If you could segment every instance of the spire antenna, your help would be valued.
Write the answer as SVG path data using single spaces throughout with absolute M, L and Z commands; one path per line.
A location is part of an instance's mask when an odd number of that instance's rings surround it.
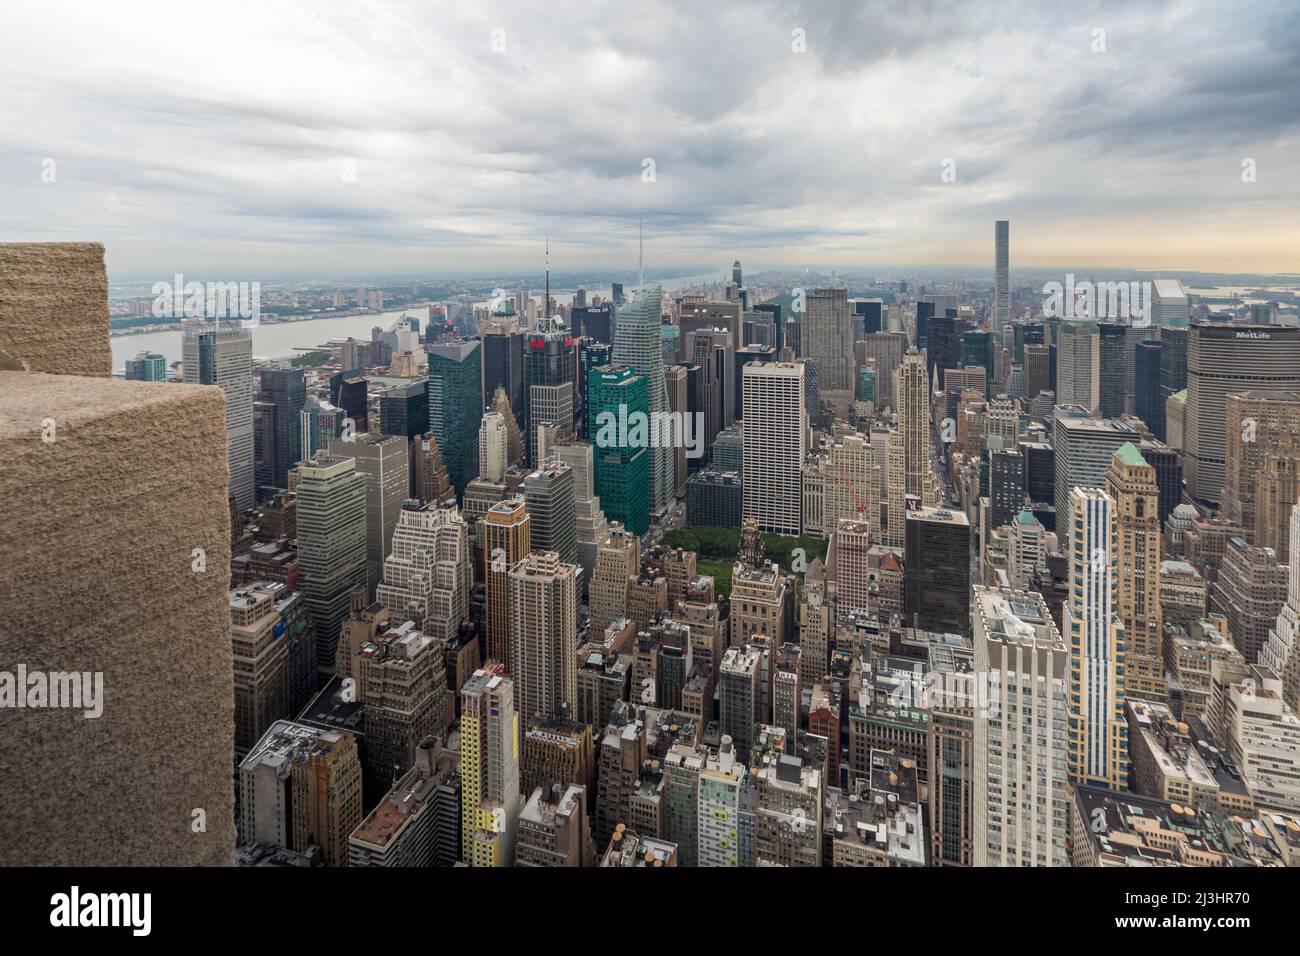
M 550 312 L 549 279 L 549 235 L 547 235 L 545 241 L 545 281 L 544 316 L 547 321 L 543 324 L 549 326 Z
M 639 219 L 639 249 L 638 272 L 638 292 L 640 292 L 644 286 L 643 225 L 643 219 Z

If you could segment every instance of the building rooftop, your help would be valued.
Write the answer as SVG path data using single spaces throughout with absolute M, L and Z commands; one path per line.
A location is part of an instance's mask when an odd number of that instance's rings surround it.
M 287 775 L 291 762 L 305 762 L 311 754 L 326 752 L 342 739 L 342 732 L 320 728 L 296 721 L 280 720 L 274 723 L 254 746 L 240 764 L 240 770 L 251 770 L 259 765 L 273 768 L 281 775 Z
M 633 867 L 656 868 L 668 866 L 676 866 L 677 845 L 668 841 L 641 836 L 620 823 L 616 827 L 611 839 L 610 845 L 600 865 L 604 867 Z
M 1131 442 L 1125 442 L 1114 452 L 1114 456 L 1127 465 L 1134 466 L 1147 466 L 1147 462 L 1137 447 Z
M 301 722 L 316 728 L 346 731 L 360 738 L 364 736 L 364 722 L 365 706 L 362 701 L 345 699 L 342 677 L 335 675 L 306 706 L 297 719 Z
M 1040 522 L 1029 508 L 1025 507 L 1020 510 L 1016 517 L 1017 524 L 1025 525 L 1039 525 Z
M 915 798 L 915 768 L 899 773 L 893 771 L 897 781 L 890 781 L 890 770 L 883 764 L 876 768 L 877 755 L 894 756 L 892 752 L 872 751 L 873 779 L 870 784 L 864 779 L 859 779 L 857 789 L 849 793 L 831 789 L 828 797 L 826 827 L 833 842 L 849 842 L 885 856 L 899 865 L 925 866 L 926 861 L 926 843 L 921 809 Z M 909 776 L 912 782 L 900 792 L 899 785 Z M 883 774 L 877 780 L 876 769 Z
M 548 781 L 542 786 L 535 788 L 523 807 L 519 817 L 520 821 L 552 826 L 561 825 L 575 814 L 579 813 L 585 801 L 586 788 L 580 784 L 570 783 L 566 787 L 555 781 Z
M 1219 858 L 1218 866 L 1282 866 L 1280 852 L 1264 830 L 1241 818 L 1229 818 L 1215 811 L 1203 810 L 1157 799 L 1081 785 L 1075 787 L 1077 811 L 1092 824 L 1084 829 L 1104 865 L 1139 866 L 1203 865 L 1203 854 Z
M 1125 706 L 1130 715 L 1130 726 L 1135 724 L 1146 742 L 1147 751 L 1157 764 L 1163 776 L 1187 781 L 1198 788 L 1212 788 L 1216 785 L 1215 776 L 1206 765 L 1196 747 L 1188 724 L 1177 721 L 1168 707 L 1155 702 L 1128 700 Z M 1130 750 L 1135 745 L 1131 741 Z
M 984 624 L 989 639 L 1007 643 L 1021 643 L 1047 650 L 1065 651 L 1065 644 L 1056 628 L 1044 599 L 1039 593 L 1004 589 L 992 589 L 976 585 L 974 589 L 973 611 Z

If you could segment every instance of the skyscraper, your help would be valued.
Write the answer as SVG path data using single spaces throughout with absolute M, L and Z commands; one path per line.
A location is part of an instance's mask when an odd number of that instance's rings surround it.
M 688 343 L 689 333 L 722 330 L 726 332 L 726 342 L 732 351 L 743 347 L 743 312 L 738 302 L 708 301 L 701 297 L 689 296 L 677 301 L 678 325 L 680 330 L 679 347 L 679 358 L 689 360 L 691 353 Z
M 612 622 L 627 616 L 629 583 L 637 576 L 639 564 L 639 537 L 615 526 L 599 547 L 590 592 L 590 609 L 589 632 L 593 637 L 602 635 Z
M 1187 388 L 1187 364 L 1190 329 L 1185 327 L 1160 327 L 1159 332 L 1159 340 L 1162 345 L 1160 383 L 1162 400 L 1166 402 L 1173 395 Z
M 1270 669 L 1282 679 L 1284 703 L 1300 714 L 1300 505 L 1294 505 L 1291 511 L 1290 523 L 1289 570 L 1286 598 L 1268 640 L 1259 657 L 1259 662 Z
M 327 451 L 330 441 L 342 434 L 344 416 L 343 410 L 330 403 L 308 397 L 299 416 L 302 446 L 298 456 L 299 461 L 312 459 L 318 451 Z
M 1221 502 L 1225 475 L 1226 436 L 1225 427 L 1227 394 L 1255 389 L 1300 391 L 1300 327 L 1217 325 L 1198 323 L 1191 326 L 1187 355 L 1187 394 L 1184 444 L 1187 491 L 1194 499 L 1214 503 Z
M 1104 418 L 1117 418 L 1125 415 L 1131 366 L 1128 344 L 1130 329 L 1128 325 L 1115 322 L 1098 322 L 1098 352 L 1099 370 L 1098 415 Z
M 1097 321 L 1089 318 L 1068 318 L 1061 321 L 1057 346 L 1058 364 L 1056 387 L 1057 403 L 1079 405 L 1093 414 L 1097 413 L 1100 401 L 1100 339 Z
M 917 300 L 916 307 L 915 329 L 913 343 L 918 350 L 925 350 L 928 338 L 930 324 L 934 318 L 935 312 L 935 304 L 932 300 Z
M 421 377 L 413 381 L 384 390 L 379 396 L 379 431 L 387 435 L 398 435 L 409 440 L 428 431 L 428 413 L 427 378 Z
M 166 380 L 167 363 L 164 355 L 141 350 L 134 358 L 126 360 L 125 369 L 125 376 L 126 380 L 151 381 L 162 381 Z
M 1000 334 L 1003 325 L 1011 319 L 1009 284 L 1009 220 L 1000 220 L 995 222 L 995 277 L 992 324 L 991 329 L 996 334 Z
M 255 842 L 304 854 L 312 844 L 319 845 L 322 861 L 331 867 L 348 865 L 348 838 L 363 819 L 362 792 L 362 770 L 355 737 L 346 731 L 322 729 L 285 719 L 274 723 L 239 765 L 240 809 L 240 841 L 246 843 Z
M 747 769 L 742 759 L 737 753 L 731 738 L 724 735 L 717 751 L 708 753 L 698 777 L 696 821 L 697 825 L 697 862 L 702 867 L 738 866 L 740 862 L 740 850 L 738 838 L 741 796 Z
M 966 515 L 959 511 L 923 507 L 906 511 L 905 530 L 904 621 L 907 626 L 944 633 L 970 634 L 970 599 L 971 527 Z
M 939 692 L 931 697 L 927 757 L 929 809 L 930 866 L 971 866 L 974 854 L 975 757 L 974 753 L 978 679 L 974 667 L 974 651 L 971 642 L 953 635 L 935 635 L 928 644 L 928 669 Z
M 410 446 L 411 462 L 411 486 L 412 496 L 426 504 L 444 502 L 455 495 L 450 483 L 438 440 L 432 433 L 413 438 Z
M 742 760 L 748 761 L 762 718 L 762 696 L 766 689 L 760 680 L 760 650 L 750 645 L 739 647 L 734 646 L 727 649 L 720 664 L 719 725 L 724 741 L 730 739 L 735 745 L 737 756 Z
M 462 687 L 461 729 L 460 738 L 462 800 L 461 807 L 461 827 L 465 861 L 475 867 L 508 867 L 513 865 L 516 822 L 523 804 L 519 781 L 519 722 L 515 711 L 513 682 L 506 674 L 505 667 L 489 659 Z
M 276 598 L 289 593 L 281 584 L 269 584 L 231 590 L 229 597 L 235 693 L 235 757 L 241 761 L 274 721 L 289 717 L 288 672 L 288 640 L 281 640 L 285 635 Z
M 528 393 L 524 379 L 524 353 L 527 336 L 519 330 L 517 318 L 512 311 L 507 315 L 496 315 L 482 325 L 482 393 L 485 404 L 491 400 L 498 388 L 503 389 L 517 421 L 523 421 L 527 408 Z
M 351 591 L 366 587 L 366 553 L 367 478 L 356 470 L 356 459 L 320 456 L 314 461 L 301 463 L 297 497 L 298 556 L 305 602 L 316 628 L 318 673 L 328 676 L 334 672 L 336 651 L 341 625 L 348 613 Z
M 266 464 L 271 484 L 279 488 L 287 488 L 289 469 L 300 460 L 302 440 L 301 429 L 301 413 L 306 401 L 305 376 L 301 368 L 281 367 L 265 367 L 260 370 L 260 393 L 258 398 L 272 406 L 268 447 L 258 449 L 258 457 Z
M 1052 346 L 1036 345 L 1028 341 L 1024 345 L 1024 398 L 1033 399 L 1042 392 L 1053 392 L 1056 385 L 1052 377 Z
M 481 355 L 479 341 L 468 340 L 434 344 L 429 347 L 429 428 L 441 447 L 449 479 L 457 495 L 462 495 L 466 484 L 475 477 L 478 465 L 477 435 L 484 404 L 481 389 Z
M 1159 573 L 1161 558 L 1162 523 L 1159 516 L 1159 493 L 1155 470 L 1132 443 L 1125 443 L 1114 454 L 1106 475 L 1106 490 L 1114 501 L 1114 511 L 1117 581 L 1117 611 L 1124 636 L 1126 689 L 1129 695 L 1162 700 L 1167 693 L 1162 650 L 1163 633 Z
M 634 368 L 646 381 L 649 409 L 652 420 L 667 413 L 669 408 L 662 349 L 661 323 L 662 289 L 657 285 L 639 289 L 631 302 L 619 310 L 614 335 L 614 362 Z M 657 512 L 669 503 L 673 494 L 674 448 L 666 445 L 650 448 L 650 508 Z
M 595 492 L 607 517 L 620 523 L 637 535 L 645 534 L 649 524 L 651 444 L 647 383 L 645 377 L 636 373 L 628 366 L 614 365 L 594 369 L 590 372 L 588 387 L 588 436 L 592 445 L 595 470 Z
M 898 404 L 898 426 L 889 436 L 888 526 L 883 537 L 885 544 L 897 548 L 904 547 L 906 497 L 917 496 L 923 505 L 934 505 L 933 475 L 929 457 L 930 421 L 929 392 L 924 353 L 913 350 L 903 356 L 903 362 L 896 371 L 894 390 Z
M 1127 442 L 1138 444 L 1141 439 L 1140 433 L 1125 422 L 1092 418 L 1081 406 L 1056 405 L 1052 433 L 1056 526 L 1064 544 L 1071 512 L 1070 495 L 1074 487 L 1099 487 L 1104 484 L 1106 469 L 1110 466 L 1112 453 Z
M 691 414 L 689 396 L 689 373 L 684 365 L 671 365 L 664 371 L 669 401 L 669 408 L 683 424 L 692 420 L 687 417 Z M 688 475 L 688 459 L 685 441 L 680 441 L 674 451 L 674 495 L 679 498 L 685 496 L 685 488 Z
M 182 332 L 183 380 L 188 383 L 220 386 L 226 395 L 229 484 L 230 494 L 240 509 L 255 505 L 255 445 L 253 423 L 252 331 L 239 325 L 195 323 L 186 326 Z
M 507 394 L 503 388 L 498 387 L 492 395 L 490 406 L 491 410 L 502 416 L 507 434 L 507 443 L 506 460 L 508 464 L 522 465 L 525 453 L 522 433 L 518 423 L 519 418 L 512 409 Z
M 818 367 L 818 384 L 821 392 L 852 390 L 853 384 L 853 330 L 846 289 L 816 289 L 807 292 L 803 322 L 802 355 L 812 359 Z
M 1125 636 L 1117 611 L 1117 541 L 1113 499 L 1100 489 L 1075 487 L 1070 494 L 1070 597 L 1064 609 L 1064 632 L 1069 645 L 1070 697 L 1068 764 L 1071 782 L 1125 790 L 1128 776 L 1127 727 L 1123 709 L 1126 696 Z
M 807 451 L 807 415 L 804 401 L 805 367 L 800 363 L 779 362 L 747 365 L 744 371 L 745 426 L 743 432 L 744 451 L 743 516 L 757 520 L 761 530 L 793 535 L 801 532 L 802 470 Z
M 809 466 L 821 472 L 823 480 L 821 527 L 828 533 L 834 530 L 839 520 L 847 518 L 866 524 L 874 534 L 878 533 L 880 522 L 881 478 L 876 449 L 861 434 L 843 433 L 838 435 Z M 809 517 L 805 515 L 804 520 L 806 525 Z
M 1179 280 L 1174 278 L 1157 278 L 1152 281 L 1151 300 L 1151 325 L 1162 328 L 1177 327 L 1187 327 L 1189 320 L 1189 302 L 1186 291 Z
M 894 392 L 895 380 L 895 370 L 900 366 L 907 347 L 907 337 L 905 333 L 897 332 L 868 333 L 864 339 L 854 343 L 854 358 L 856 367 L 861 368 L 874 360 L 877 375 L 878 397 L 877 406 L 888 405 L 892 407 L 896 404 Z
M 571 333 L 556 319 L 547 318 L 540 321 L 539 328 L 529 335 L 525 344 L 525 381 L 528 389 L 527 442 L 530 463 L 541 464 L 542 456 L 539 434 L 539 426 L 553 426 L 559 436 L 567 438 L 573 436 L 575 421 L 575 390 L 576 362 L 575 341 Z
M 562 562 L 556 552 L 533 552 L 511 569 L 508 580 L 512 646 L 511 670 L 518 711 L 527 718 L 570 719 L 576 712 L 577 695 L 576 678 L 578 598 L 581 569 L 574 564 Z
M 459 753 L 445 747 L 439 738 L 427 737 L 416 749 L 414 766 L 404 774 L 349 838 L 349 867 L 406 867 L 451 866 L 460 861 L 460 808 Z
M 431 637 L 445 641 L 454 639 L 461 623 L 469 617 L 469 598 L 473 583 L 471 554 L 465 521 L 455 509 L 427 506 L 423 508 L 405 507 L 400 512 L 392 537 L 391 552 L 384 562 L 383 580 L 376 589 L 376 601 L 392 610 L 400 620 L 409 620 Z
M 973 841 L 975 866 L 1066 866 L 1070 792 L 1066 762 L 1068 651 L 1040 593 L 976 587 L 973 600 L 975 673 L 987 681 L 987 696 L 975 714 Z
M 590 830 L 587 788 L 576 783 L 563 786 L 557 781 L 547 781 L 532 790 L 519 818 L 516 851 L 517 865 L 523 867 L 577 867 L 594 865 L 594 852 Z
M 482 535 L 486 567 L 484 572 L 485 602 L 484 612 L 486 636 L 485 657 L 501 661 L 512 660 L 511 639 L 511 624 L 508 574 L 530 551 L 530 519 L 523 496 L 518 496 L 494 504 L 479 522 L 479 530 Z
M 937 377 L 942 381 L 943 370 L 957 367 L 960 360 L 960 342 L 955 314 L 934 316 L 930 321 L 926 339 L 926 349 L 928 373 L 932 381 Z
M 1289 482 L 1291 494 L 1282 496 L 1282 513 L 1267 516 L 1269 520 L 1260 523 L 1258 492 L 1261 487 L 1267 488 L 1266 474 L 1270 459 L 1275 457 L 1294 462 L 1300 458 L 1300 393 L 1253 390 L 1225 395 L 1225 474 L 1222 510 L 1224 517 L 1252 531 L 1254 543 L 1273 546 L 1282 560 L 1286 560 L 1285 530 L 1289 524 L 1290 506 L 1296 499 L 1294 481 Z
M 504 416 L 495 412 L 485 412 L 482 418 L 478 436 L 478 450 L 479 454 L 478 477 L 495 482 L 503 481 L 508 459 L 508 433 Z
M 871 551 L 873 544 L 873 534 L 870 524 L 846 518 L 842 518 L 827 530 L 833 531 L 833 551 L 836 589 L 835 594 L 837 610 L 841 613 L 856 612 L 867 613 L 875 609 L 875 588 L 871 579 Z M 816 671 L 814 680 L 820 679 L 826 666 L 824 661 L 820 669 Z
M 416 628 L 409 621 L 395 627 L 391 619 L 375 634 L 358 646 L 351 665 L 356 700 L 365 706 L 363 776 L 370 781 L 394 782 L 414 765 L 417 745 L 429 735 L 445 736 L 448 724 L 446 698 L 448 688 L 445 655 L 446 642 Z
M 358 372 L 338 372 L 331 376 L 329 384 L 331 401 L 342 409 L 346 418 L 351 420 L 352 431 L 359 434 L 370 431 L 369 419 L 368 380 Z
M 989 448 L 988 452 L 990 517 L 988 525 L 992 528 L 999 528 L 1012 522 L 1024 503 L 1025 457 L 1015 448 Z
M 1280 562 L 1271 548 L 1250 545 L 1240 537 L 1231 537 L 1226 543 L 1217 578 L 1211 591 L 1210 608 L 1226 617 L 1229 636 L 1248 664 L 1259 662 L 1288 594 L 1288 567 Z
M 574 477 L 577 550 L 576 563 L 584 570 L 580 588 L 580 598 L 585 599 L 595 565 L 599 546 L 608 534 L 608 521 L 600 498 L 595 492 L 595 461 L 592 444 L 584 441 L 571 440 L 558 443 L 552 450 L 553 455 L 572 469 Z
M 572 468 L 563 462 L 551 460 L 532 472 L 524 479 L 523 488 L 527 509 L 531 519 L 531 550 L 537 552 L 557 551 L 562 562 L 571 564 L 576 562 L 577 550 L 576 523 L 576 498 Z
M 1165 439 L 1165 403 L 1161 391 L 1161 364 L 1163 344 L 1160 340 L 1151 339 L 1137 343 L 1134 358 L 1135 365 L 1134 374 L 1135 386 L 1134 413 L 1162 443 Z

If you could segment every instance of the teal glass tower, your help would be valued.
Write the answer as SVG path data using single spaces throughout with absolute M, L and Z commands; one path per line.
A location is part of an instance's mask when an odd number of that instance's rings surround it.
M 437 438 L 442 451 L 449 479 L 458 498 L 462 496 L 466 485 L 478 475 L 478 431 L 485 408 L 482 393 L 482 360 L 479 340 L 463 340 L 429 346 L 428 370 L 429 429 Z
M 626 365 L 608 365 L 592 369 L 588 378 L 588 436 L 593 448 L 595 475 L 595 492 L 608 519 L 621 522 L 626 529 L 638 535 L 644 534 L 649 525 L 652 436 L 647 379 Z

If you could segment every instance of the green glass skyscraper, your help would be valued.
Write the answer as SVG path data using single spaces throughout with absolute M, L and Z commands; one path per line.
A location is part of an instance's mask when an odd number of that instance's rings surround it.
M 479 340 L 463 340 L 429 346 L 428 366 L 429 429 L 436 437 L 442 450 L 448 477 L 458 498 L 463 495 L 466 484 L 478 476 L 478 431 L 485 408 L 482 392 L 481 350 Z
M 650 413 L 661 415 L 670 411 L 664 369 L 662 336 L 660 331 L 662 290 L 656 285 L 640 288 L 632 301 L 618 311 L 614 335 L 613 352 L 615 362 L 629 366 L 637 373 L 645 377 Z M 674 449 L 670 441 L 661 446 L 649 448 L 651 505 L 655 510 L 667 506 L 673 498 L 673 473 Z
M 641 536 L 649 525 L 651 436 L 647 380 L 629 366 L 616 364 L 591 369 L 588 379 L 588 436 L 593 448 L 595 468 L 595 490 L 607 518 L 621 522 L 627 530 Z

